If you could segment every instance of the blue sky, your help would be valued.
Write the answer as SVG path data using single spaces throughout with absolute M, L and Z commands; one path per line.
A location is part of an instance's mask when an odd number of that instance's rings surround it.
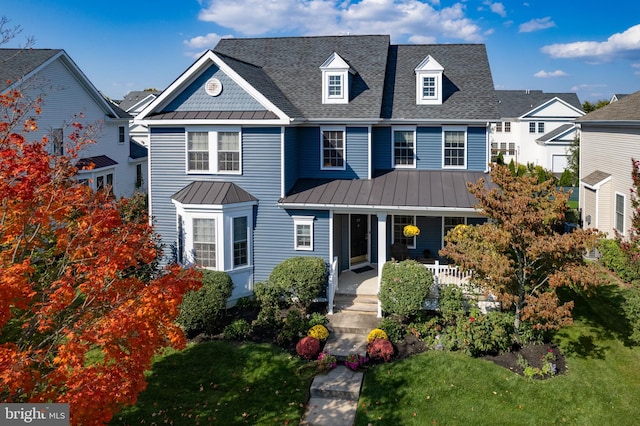
M 23 32 L 2 47 L 17 47 L 23 44 L 28 36 L 35 38 L 35 48 L 60 48 L 65 50 L 100 91 L 115 99 L 120 99 L 130 91 L 153 87 L 162 90 L 174 81 L 206 48 L 213 48 L 221 37 L 247 37 L 358 34 L 390 34 L 393 43 L 486 43 L 496 89 L 539 89 L 548 92 L 576 92 L 582 102 L 610 98 L 613 93 L 630 93 L 640 90 L 640 2 L 629 0 L 613 2 L 589 0 L 578 1 L 558 0 L 499 1 L 489 0 L 186 0 L 92 0 L 2 0 L 0 15 L 10 19 L 9 26 L 20 26 Z

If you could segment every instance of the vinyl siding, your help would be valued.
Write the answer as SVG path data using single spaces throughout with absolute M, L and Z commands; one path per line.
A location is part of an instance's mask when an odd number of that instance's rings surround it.
M 299 156 L 297 140 L 298 136 L 298 131 L 294 128 L 285 128 L 285 134 L 284 141 L 285 149 L 284 147 L 285 174 L 284 178 L 285 192 L 286 193 L 292 188 L 299 176 L 298 163 L 298 158 Z
M 264 107 L 216 66 L 212 65 L 197 78 L 170 103 L 164 109 L 164 111 L 263 111 L 267 109 Z M 209 79 L 215 77 L 222 83 L 223 88 L 221 94 L 215 97 L 206 93 L 205 88 L 205 84 Z
M 367 178 L 368 174 L 368 141 L 367 128 L 361 127 L 346 127 L 346 166 L 344 170 L 321 170 L 321 127 L 308 127 L 299 129 L 298 150 L 299 154 L 298 167 L 300 178 L 345 179 Z
M 42 95 L 41 111 L 40 115 L 28 114 L 36 116 L 38 129 L 25 135 L 28 140 L 37 140 L 50 135 L 52 129 L 63 128 L 64 144 L 70 144 L 68 137 L 74 130 L 70 123 L 81 123 L 95 142 L 84 146 L 79 154 L 79 158 L 101 155 L 106 155 L 118 163 L 114 169 L 114 194 L 118 197 L 133 196 L 135 188 L 136 169 L 135 164 L 129 164 L 129 144 L 128 140 L 123 144 L 118 144 L 118 126 L 128 127 L 128 120 L 107 118 L 105 111 L 99 103 L 71 72 L 65 63 L 60 59 L 51 63 L 28 81 L 21 89 L 26 99 L 34 99 Z M 141 161 L 146 165 L 146 159 Z M 52 146 L 49 152 L 53 152 Z
M 285 259 L 280 255 L 292 247 L 292 240 L 286 241 L 281 230 L 293 227 L 290 219 L 285 211 L 277 207 L 277 202 L 280 197 L 280 128 L 242 128 L 243 172 L 242 176 L 230 175 L 185 175 L 185 138 L 184 129 L 178 128 L 171 129 L 151 128 L 151 174 L 152 190 L 150 204 L 151 213 L 163 243 L 167 247 L 176 243 L 176 212 L 171 200 L 171 196 L 193 181 L 198 180 L 223 181 L 236 183 L 258 199 L 253 235 L 254 280 L 265 280 L 279 259 Z M 165 256 L 170 256 L 171 252 L 166 252 Z
M 391 127 L 374 127 L 372 130 L 372 142 L 373 170 L 388 170 L 392 168 L 392 160 L 391 153 L 392 149 L 391 144 Z
M 626 198 L 625 213 L 625 230 L 631 227 L 632 210 L 630 202 L 629 191 L 632 187 L 631 170 L 631 158 L 640 159 L 640 127 L 626 127 L 622 129 L 595 126 L 585 122 L 582 126 L 581 139 L 580 172 L 581 178 L 597 170 L 611 174 L 611 182 L 601 186 L 597 194 L 598 212 L 598 224 L 595 223 L 595 214 L 592 214 L 592 227 L 596 227 L 600 230 L 607 233 L 610 238 L 614 236 L 613 230 L 615 210 L 615 192 L 625 194 Z M 583 200 L 581 204 L 584 210 L 583 219 L 588 213 Z M 585 189 L 581 186 L 580 197 L 584 200 Z
M 416 132 L 417 150 L 417 169 L 426 170 L 437 170 L 442 168 L 442 127 L 418 127 Z
M 486 128 L 474 127 L 469 127 L 467 130 L 467 142 L 468 146 L 467 151 L 467 170 L 482 171 L 488 169 L 487 158 Z
M 329 262 L 329 242 L 330 238 L 329 211 L 303 210 L 287 210 L 285 220 L 282 225 L 278 230 L 278 250 L 274 251 L 272 247 L 269 255 L 265 255 L 265 257 L 271 257 L 274 263 L 271 268 L 286 259 L 298 256 L 316 256 L 321 257 L 327 262 Z M 294 221 L 292 216 L 314 216 L 313 229 L 313 251 L 294 250 Z

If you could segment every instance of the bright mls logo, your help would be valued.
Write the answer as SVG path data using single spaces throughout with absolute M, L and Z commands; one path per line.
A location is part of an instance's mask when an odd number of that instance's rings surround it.
M 52 426 L 69 426 L 69 404 L 55 403 L 51 404 L 41 403 L 26 403 L 22 404 L 16 403 L 8 403 L 4 404 L 0 404 L 0 424 L 5 425 L 11 425 L 28 424 Z

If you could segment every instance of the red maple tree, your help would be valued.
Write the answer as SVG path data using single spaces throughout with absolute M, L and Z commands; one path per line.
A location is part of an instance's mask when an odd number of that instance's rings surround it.
M 166 346 L 184 347 L 185 337 L 174 321 L 184 294 L 200 285 L 197 272 L 173 266 L 160 270 L 157 266 L 160 252 L 146 215 L 125 216 L 130 200 L 117 200 L 106 190 L 97 192 L 73 179 L 78 170 L 73 166 L 79 151 L 88 141 L 84 138 L 87 128 L 74 123 L 64 156 L 49 154 L 47 138 L 29 142 L 24 134 L 37 128 L 36 120 L 27 117 L 27 112 L 40 113 L 37 105 L 28 105 L 19 91 L 11 91 L 0 96 L 0 398 L 4 402 L 69 402 L 72 424 L 104 424 L 124 405 L 134 404 L 138 395 L 146 386 L 144 371 L 150 368 L 153 355 Z

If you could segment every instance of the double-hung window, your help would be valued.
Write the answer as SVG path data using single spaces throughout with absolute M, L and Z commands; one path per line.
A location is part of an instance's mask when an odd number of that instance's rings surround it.
M 509 122 L 504 122 L 504 132 L 511 132 L 511 123 Z
M 502 132 L 502 122 L 497 122 L 496 125 L 496 132 Z
M 118 143 L 120 144 L 124 144 L 125 142 L 125 127 L 123 126 L 119 126 L 118 129 Z
M 328 94 L 329 98 L 343 98 L 343 92 L 342 75 L 340 74 L 334 75 L 328 74 Z
M 294 216 L 294 250 L 313 251 L 313 226 L 314 216 Z
M 436 76 L 425 76 L 422 80 L 422 99 L 429 99 L 436 98 L 436 89 L 437 91 L 436 82 Z
M 450 168 L 466 168 L 466 129 L 460 128 L 451 128 L 449 129 L 445 128 L 443 134 L 443 167 Z
M 624 223 L 625 201 L 625 196 L 616 192 L 615 197 L 615 228 L 619 233 L 624 233 Z
M 393 217 L 393 239 L 394 243 L 401 243 L 406 245 L 406 247 L 412 249 L 416 247 L 416 237 L 404 237 L 404 226 L 411 224 L 416 224 L 416 220 L 415 216 L 395 215 Z
M 536 131 L 536 123 L 534 122 L 530 122 L 529 125 L 529 133 L 535 133 Z
M 187 172 L 192 173 L 210 173 L 241 174 L 241 135 L 239 130 L 231 129 L 218 129 L 220 130 L 200 131 L 187 131 Z
M 56 128 L 51 130 L 51 134 L 53 146 L 53 154 L 60 156 L 64 155 L 64 143 L 63 128 Z
M 403 167 L 415 167 L 416 150 L 415 135 L 415 130 L 413 129 L 409 130 L 399 129 L 393 131 L 393 165 L 398 168 Z
M 538 133 L 544 133 L 545 131 L 545 123 L 543 122 L 539 122 L 538 125 Z
M 344 129 L 323 129 L 321 133 L 322 142 L 321 145 L 321 154 L 322 160 L 321 169 L 336 169 L 345 170 L 345 156 L 346 152 L 345 133 Z
M 247 217 L 245 216 L 233 218 L 233 263 L 234 267 L 243 266 L 247 265 L 248 261 Z
M 193 230 L 193 256 L 196 264 L 202 267 L 209 268 L 216 268 L 216 220 L 208 218 L 193 218 L 192 224 Z

